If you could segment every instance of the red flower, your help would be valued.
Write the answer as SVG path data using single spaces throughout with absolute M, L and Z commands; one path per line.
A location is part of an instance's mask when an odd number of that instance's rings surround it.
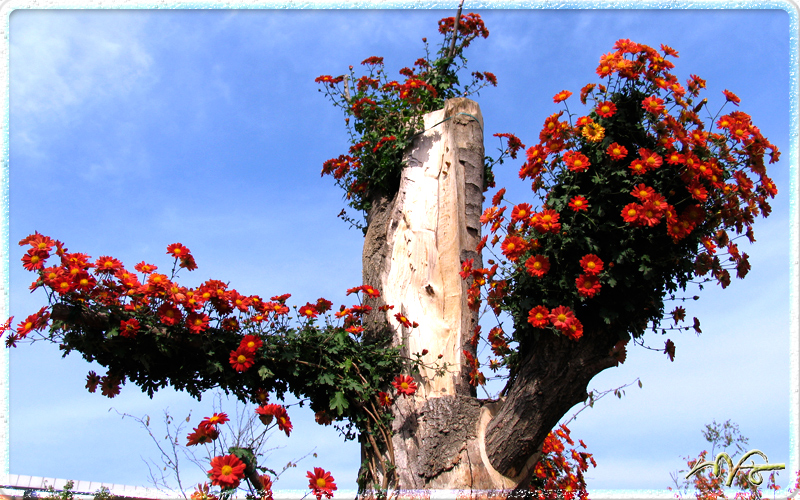
M 397 321 L 403 326 L 408 328 L 412 328 L 413 326 L 412 322 L 407 319 L 402 313 L 396 313 L 394 316 Z
M 642 202 L 647 201 L 652 199 L 656 193 L 653 188 L 649 187 L 642 183 L 640 183 L 631 191 L 631 195 L 637 198 Z
M 378 399 L 381 406 L 391 406 L 393 402 L 393 400 L 389 395 L 388 393 L 384 392 L 379 392 L 378 395 Z
M 639 213 L 641 206 L 636 203 L 630 203 L 624 207 L 621 213 L 624 221 L 635 225 L 638 223 L 639 217 Z
M 597 277 L 597 276 L 589 274 L 581 274 L 576 280 L 576 285 L 580 295 L 590 298 L 594 296 L 600 290 L 601 286 Z
M 42 250 L 35 248 L 31 248 L 22 258 L 23 266 L 26 270 L 31 271 L 42 269 L 46 260 L 49 256 L 49 254 L 46 250 Z
M 205 426 L 201 425 L 193 429 L 194 432 L 187 434 L 187 442 L 186 446 L 191 446 L 208 443 L 214 440 L 219 436 L 219 432 L 212 426 Z
M 555 327 L 563 330 L 568 327 L 570 323 L 576 320 L 573 312 L 568 308 L 564 306 L 559 306 L 551 311 L 549 317 L 551 322 Z
M 115 273 L 123 267 L 121 262 L 113 257 L 106 256 L 102 256 L 95 262 L 96 272 L 99 273 Z
M 274 417 L 276 418 L 279 429 L 282 430 L 289 436 L 293 426 L 286 410 L 284 406 L 275 404 L 266 404 L 255 410 L 264 425 L 269 425 Z
M 593 254 L 587 254 L 580 260 L 580 264 L 582 268 L 586 274 L 595 275 L 599 274 L 603 269 L 603 263 L 600 258 Z
M 90 371 L 87 377 L 87 381 L 85 386 L 91 394 L 96 392 L 97 385 L 100 383 L 101 379 L 94 371 Z
M 556 233 L 561 229 L 561 225 L 559 222 L 559 214 L 550 208 L 543 211 L 535 214 L 534 214 L 531 220 L 532 224 L 536 230 L 542 233 L 551 232 Z
M 148 274 L 157 270 L 157 266 L 149 264 L 147 264 L 143 261 L 134 266 L 136 271 L 141 272 L 145 274 Z
M 182 258 L 190 253 L 189 249 L 179 243 L 173 243 L 167 247 L 167 254 L 170 254 L 177 258 Z
M 569 151 L 565 153 L 563 158 L 569 170 L 577 172 L 581 172 L 587 170 L 591 164 L 586 156 L 581 153 L 572 151 Z
M 140 325 L 137 319 L 133 318 L 126 321 L 122 321 L 120 326 L 121 334 L 124 337 L 132 338 L 136 336 L 136 334 L 140 328 Z
M 307 472 L 307 476 L 310 480 L 309 487 L 318 500 L 320 500 L 323 495 L 329 499 L 333 497 L 333 491 L 337 490 L 337 487 L 330 473 L 321 468 L 315 467 L 313 473 L 309 471 Z
M 240 481 L 244 476 L 246 465 L 237 457 L 231 454 L 223 457 L 219 456 L 213 458 L 210 463 L 212 469 L 207 471 L 212 480 L 212 485 L 218 485 L 225 489 L 232 489 L 238 487 Z
M 371 56 L 360 63 L 363 65 L 379 65 L 383 64 L 383 57 L 373 56 Z
M 211 428 L 219 424 L 223 424 L 230 421 L 226 413 L 214 413 L 211 417 L 207 417 L 202 420 L 198 427 L 205 428 Z
M 623 159 L 627 156 L 628 152 L 626 148 L 622 146 L 615 142 L 608 146 L 606 151 L 609 156 L 614 160 L 619 160 Z
M 740 102 L 740 98 L 731 92 L 726 89 L 727 90 L 723 90 L 723 94 L 725 95 L 726 101 L 731 102 L 735 105 L 738 106 Z
M 502 253 L 511 261 L 516 262 L 519 258 L 527 249 L 527 244 L 525 240 L 518 236 L 507 236 L 504 240 L 501 246 Z
M 398 375 L 392 383 L 392 384 L 396 389 L 399 393 L 405 396 L 409 396 L 414 394 L 417 388 L 417 386 L 412 377 L 407 375 Z
M 532 326 L 536 328 L 540 328 L 546 326 L 550 322 L 549 317 L 550 311 L 545 307 L 540 305 L 533 308 L 529 311 L 528 321 Z
M 186 318 L 185 323 L 187 327 L 191 333 L 199 333 L 206 330 L 209 326 L 209 322 L 210 318 L 206 314 L 198 313 L 189 313 Z
M 173 305 L 168 303 L 164 303 L 158 308 L 157 313 L 161 322 L 166 325 L 174 325 L 179 323 L 182 319 L 182 315 L 179 309 Z
M 635 159 L 629 166 L 630 170 L 633 175 L 641 175 L 647 172 L 647 168 L 644 162 L 640 159 Z
M 534 255 L 536 256 L 529 257 L 525 263 L 525 267 L 527 272 L 532 276 L 537 277 L 541 277 L 545 275 L 549 270 L 550 266 L 549 259 L 542 255 Z
M 316 306 L 310 303 L 308 303 L 301 307 L 298 311 L 301 316 L 308 318 L 315 318 L 318 314 L 318 310 L 317 312 Z
M 530 216 L 532 212 L 532 208 L 530 204 L 526 203 L 521 203 L 523 204 L 516 205 L 512 211 L 511 216 L 512 222 L 526 222 Z M 497 205 L 496 203 L 493 205 Z
M 568 205 L 571 209 L 577 212 L 580 211 L 587 211 L 589 207 L 587 200 L 582 196 L 574 196 L 570 201 Z
M 605 102 L 598 103 L 596 109 L 597 114 L 602 117 L 605 118 L 611 117 L 617 110 L 616 105 L 609 101 L 603 101 Z
M 247 335 L 240 341 L 240 349 L 244 349 L 253 353 L 263 345 L 263 341 L 258 337 L 254 335 Z
M 566 90 L 562 90 L 562 91 L 555 95 L 552 102 L 557 103 L 562 102 L 564 101 L 572 95 L 572 92 Z
M 642 107 L 647 111 L 653 114 L 661 114 L 665 111 L 664 102 L 663 100 L 654 96 L 650 96 L 643 100 Z
M 238 349 L 230 352 L 230 365 L 237 371 L 242 372 L 250 368 L 255 363 L 254 352 L 240 347 Z

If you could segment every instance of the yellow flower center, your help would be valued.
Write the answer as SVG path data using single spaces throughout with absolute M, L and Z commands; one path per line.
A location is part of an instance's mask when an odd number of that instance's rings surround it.
M 33 327 L 33 323 L 29 321 L 29 322 L 26 323 L 24 327 L 25 330 L 31 329 Z
M 583 205 L 583 204 L 582 200 L 578 199 L 577 200 L 573 200 L 575 201 L 573 202 L 576 207 L 579 207 Z
M 563 322 L 565 322 L 567 318 L 565 314 L 563 313 L 562 313 L 557 316 L 558 321 Z
M 251 341 L 249 343 L 248 341 L 247 347 L 250 349 L 254 349 L 255 347 L 255 342 Z
M 542 268 L 542 263 L 539 261 L 535 261 L 533 265 L 533 268 L 536 270 L 538 270 Z
M 594 269 L 596 267 L 594 262 L 590 261 L 585 266 L 589 269 Z
M 409 388 L 409 386 L 407 382 L 402 382 L 400 385 L 403 390 L 404 388 L 404 390 Z
M 582 166 L 582 161 L 580 159 L 576 159 L 573 161 L 573 165 L 576 167 L 578 167 Z
M 628 210 L 628 216 L 631 217 L 636 215 L 636 210 L 632 208 Z
M 233 470 L 231 466 L 227 465 L 224 465 L 221 469 L 221 475 L 222 475 L 226 476 L 231 475 Z
M 513 251 L 515 247 L 515 244 L 513 243 L 508 243 L 507 248 L 509 251 Z
M 104 267 L 109 268 L 113 267 L 113 265 L 114 265 L 112 261 L 107 261 L 104 263 Z
M 317 486 L 318 488 L 322 488 L 326 487 L 327 482 L 326 481 L 324 478 L 318 478 L 316 481 Z
M 241 364 L 243 364 L 246 362 L 247 358 L 245 355 L 241 354 L 237 357 L 237 362 Z

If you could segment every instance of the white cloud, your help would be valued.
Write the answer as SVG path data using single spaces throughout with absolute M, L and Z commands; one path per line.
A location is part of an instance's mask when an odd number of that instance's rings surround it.
M 151 72 L 153 60 L 142 41 L 144 18 L 139 16 L 124 17 L 107 13 L 94 13 L 77 16 L 70 11 L 18 11 L 12 13 L 10 25 L 10 103 L 13 120 L 11 131 L 13 135 L 24 139 L 25 151 L 31 152 L 42 139 L 42 131 L 67 124 L 79 123 L 91 114 L 93 109 L 107 105 L 109 100 L 124 98 L 155 83 L 158 77 Z

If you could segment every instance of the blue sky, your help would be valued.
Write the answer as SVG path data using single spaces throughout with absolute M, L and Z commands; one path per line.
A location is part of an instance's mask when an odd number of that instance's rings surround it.
M 10 18 L 9 226 L 10 242 L 10 314 L 23 318 L 43 305 L 46 297 L 26 291 L 33 276 L 22 269 L 17 241 L 35 230 L 66 242 L 69 250 L 120 258 L 128 267 L 143 260 L 167 267 L 166 245 L 179 241 L 191 249 L 200 268 L 183 279 L 190 286 L 211 278 L 223 279 L 243 293 L 266 296 L 292 292 L 294 305 L 321 297 L 345 304 L 344 289 L 361 284 L 361 235 L 336 217 L 343 205 L 341 191 L 319 173 L 323 162 L 344 152 L 348 146 L 341 113 L 318 92 L 314 77 L 341 74 L 370 55 L 384 56 L 390 75 L 423 55 L 422 36 L 437 43 L 436 21 L 454 12 L 419 10 L 197 10 L 14 11 Z M 653 351 L 630 349 L 627 363 L 598 375 L 589 386 L 602 391 L 641 379 L 644 388 L 630 388 L 621 400 L 610 396 L 581 414 L 571 426 L 574 436 L 585 440 L 599 465 L 587 474 L 590 489 L 664 489 L 671 484 L 669 473 L 685 466 L 681 458 L 707 448 L 700 432 L 705 424 L 731 419 L 770 462 L 789 463 L 789 255 L 790 147 L 790 15 L 784 10 L 476 10 L 467 2 L 464 10 L 480 12 L 491 34 L 468 48 L 469 69 L 494 72 L 500 84 L 477 97 L 484 116 L 487 155 L 498 147 L 493 132 L 511 132 L 533 145 L 544 118 L 561 109 L 551 97 L 564 88 L 575 92 L 594 80 L 597 61 L 620 37 L 657 47 L 662 43 L 680 51 L 674 71 L 681 81 L 696 73 L 708 81 L 707 96 L 713 108 L 723 105 L 723 88 L 737 94 L 756 125 L 785 155 L 770 171 L 779 189 L 772 216 L 755 224 L 757 243 L 743 248 L 751 257 L 752 273 L 724 290 L 709 285 L 686 310 L 701 319 L 703 334 L 677 334 L 675 362 Z M 108 409 L 158 419 L 164 408 L 180 419 L 193 410 L 193 425 L 210 410 L 210 396 L 200 402 L 166 390 L 151 400 L 130 384 L 113 401 L 82 389 L 87 371 L 98 368 L 73 355 L 62 360 L 58 348 L 40 343 L 11 351 L 11 473 L 146 486 L 148 469 L 140 458 L 157 458 L 157 450 L 137 424 Z M 354 489 L 359 453 L 356 443 L 343 443 L 334 430 L 315 425 L 312 415 L 296 408 L 290 412 L 296 429 L 290 439 L 275 433 L 267 445 L 276 448 L 264 463 L 275 469 L 314 450 L 317 454 L 283 474 L 276 488 L 306 489 L 305 471 L 317 465 L 333 472 L 340 489 Z M 499 186 L 508 186 L 511 201 L 525 202 L 527 186 L 517 180 L 518 162 L 496 169 Z M 649 344 L 661 348 L 665 339 L 655 335 Z M 781 473 L 780 484 L 789 483 L 789 471 Z M 198 471 L 188 481 L 203 480 Z

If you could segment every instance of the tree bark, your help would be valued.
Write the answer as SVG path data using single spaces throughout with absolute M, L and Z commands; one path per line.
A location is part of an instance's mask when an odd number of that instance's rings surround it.
M 443 489 L 468 491 L 483 497 L 491 491 L 500 493 L 526 489 L 546 436 L 569 409 L 587 398 L 586 387 L 593 376 L 617 362 L 608 353 L 618 338 L 600 329 L 577 342 L 545 332 L 536 340 L 520 347 L 520 362 L 505 398 L 497 401 L 477 398 L 469 378 L 463 350 L 475 354 L 469 342 L 479 317 L 467 307 L 467 285 L 458 274 L 464 261 L 474 258 L 474 268 L 482 267 L 481 256 L 475 250 L 480 238 L 480 216 L 482 211 L 484 159 L 482 117 L 477 103 L 461 98 L 447 101 L 443 110 L 424 115 L 425 130 L 407 152 L 398 193 L 372 193 L 363 254 L 363 283 L 380 288 L 381 297 L 370 303 L 375 309 L 367 324 L 367 338 L 403 347 L 401 354 L 412 358 L 427 349 L 421 360 L 427 365 L 447 363 L 445 376 L 437 376 L 433 368 L 423 367 L 415 377 L 418 389 L 414 397 L 398 396 L 393 408 L 392 452 L 376 458 L 368 447 L 361 450 L 367 462 L 394 459 L 395 473 L 389 472 L 389 485 L 402 490 Z M 403 327 L 395 318 L 396 312 L 419 324 L 418 328 Z M 380 469 L 376 478 L 361 470 L 368 477 L 367 490 L 384 479 Z M 376 308 L 384 304 L 395 305 L 393 310 L 381 312 Z

